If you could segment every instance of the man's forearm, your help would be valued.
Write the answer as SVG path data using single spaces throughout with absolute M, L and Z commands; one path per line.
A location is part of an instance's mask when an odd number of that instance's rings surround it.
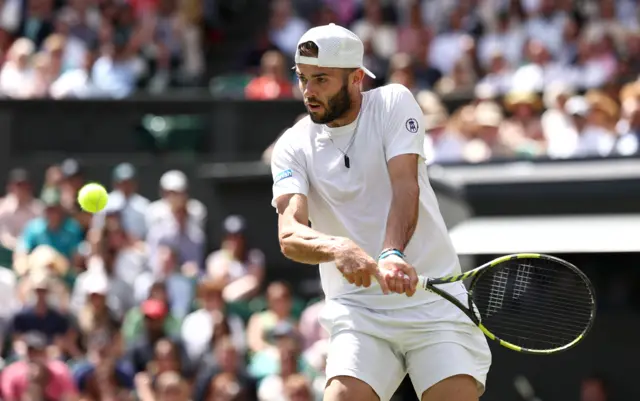
M 286 257 L 297 262 L 313 265 L 326 262 L 333 261 L 337 252 L 343 248 L 346 240 L 345 238 L 326 235 L 297 222 L 293 222 L 289 224 L 289 228 L 283 231 L 280 236 L 280 244 L 282 252 Z
M 417 182 L 411 181 L 406 183 L 394 185 L 392 200 L 387 222 L 385 239 L 383 249 L 392 248 L 403 251 L 412 237 L 417 223 L 418 215 L 419 195 L 420 191 Z

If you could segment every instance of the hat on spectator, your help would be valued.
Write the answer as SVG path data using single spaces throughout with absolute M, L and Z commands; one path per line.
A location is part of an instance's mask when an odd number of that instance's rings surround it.
M 31 182 L 30 181 L 30 179 L 29 174 L 26 169 L 22 168 L 15 168 L 10 171 L 8 177 L 8 182 L 13 183 Z
M 188 188 L 188 180 L 186 176 L 182 171 L 176 170 L 170 170 L 162 175 L 160 181 L 160 185 L 161 189 L 166 191 L 181 192 L 185 192 Z
M 372 78 L 377 78 L 374 74 L 363 65 L 364 55 L 364 44 L 356 34 L 345 28 L 333 23 L 312 28 L 303 35 L 298 42 L 298 46 L 307 42 L 312 42 L 319 48 L 318 57 L 307 57 L 300 55 L 299 49 L 296 50 L 295 59 L 295 64 L 300 64 L 315 65 L 320 67 L 339 68 L 355 68 L 362 69 L 365 74 Z
M 505 106 L 508 110 L 512 111 L 516 106 L 521 104 L 525 104 L 529 105 L 535 109 L 540 109 L 542 105 L 539 96 L 535 92 L 529 91 L 515 91 L 507 94 L 505 101 Z
M 245 221 L 243 217 L 238 215 L 230 215 L 225 219 L 224 224 L 224 229 L 227 234 L 238 234 L 243 232 L 245 228 Z
M 42 333 L 38 331 L 30 331 L 24 334 L 22 339 L 28 348 L 33 349 L 41 350 L 45 349 L 48 345 L 46 336 Z
M 46 207 L 53 207 L 61 205 L 61 195 L 59 189 L 52 187 L 44 189 L 41 195 L 41 200 Z
M 54 248 L 48 245 L 39 245 L 28 255 L 28 262 L 29 270 L 32 271 L 41 269 L 51 271 L 60 276 L 64 275 L 69 271 L 70 265 L 69 260 Z
M 548 85 L 545 91 L 543 96 L 543 100 L 544 104 L 547 109 L 556 108 L 556 104 L 559 97 L 562 96 L 569 97 L 574 96 L 575 90 L 572 86 L 564 82 L 557 81 L 552 83 Z
M 578 116 L 585 117 L 588 113 L 590 109 L 590 105 L 583 96 L 574 96 L 567 100 L 564 108 L 566 113 L 573 116 Z
M 478 126 L 487 127 L 498 127 L 502 123 L 503 119 L 503 115 L 501 109 L 499 105 L 493 102 L 485 101 L 477 105 L 474 111 L 474 115 L 475 121 Z
M 166 305 L 162 301 L 155 299 L 146 299 L 141 305 L 141 310 L 144 316 L 148 317 L 152 319 L 158 319 L 163 318 L 167 315 L 168 311 Z
M 51 276 L 49 272 L 44 270 L 37 270 L 35 271 L 30 271 L 28 278 L 29 282 L 31 288 L 35 290 L 48 290 L 51 285 Z
M 108 290 L 109 285 L 107 277 L 104 274 L 93 272 L 89 273 L 84 282 L 85 289 L 87 294 L 91 294 L 106 295 Z
M 590 105 L 592 110 L 598 110 L 605 114 L 610 120 L 614 120 L 618 118 L 620 111 L 619 107 L 615 101 L 605 93 L 599 90 L 590 90 L 585 94 L 585 98 Z
M 117 183 L 124 181 L 131 180 L 136 177 L 136 169 L 132 164 L 128 163 L 121 163 L 114 168 L 112 176 L 113 176 L 113 181 Z
M 70 158 L 63 161 L 61 165 L 61 170 L 64 178 L 69 178 L 78 176 L 82 176 L 84 174 L 84 170 L 81 164 L 75 159 Z

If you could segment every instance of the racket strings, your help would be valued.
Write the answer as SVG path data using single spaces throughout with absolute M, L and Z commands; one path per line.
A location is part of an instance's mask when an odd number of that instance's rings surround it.
M 593 298 L 589 284 L 585 282 L 581 275 L 567 267 L 547 259 L 513 259 L 505 262 L 480 276 L 473 286 L 473 301 L 480 314 L 483 324 L 488 330 L 507 342 L 529 349 L 549 349 L 561 347 L 572 342 L 583 333 L 590 323 L 593 306 Z

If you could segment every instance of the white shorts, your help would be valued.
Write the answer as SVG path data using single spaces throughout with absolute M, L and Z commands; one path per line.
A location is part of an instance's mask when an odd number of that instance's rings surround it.
M 320 316 L 320 323 L 331 335 L 326 370 L 327 380 L 339 376 L 354 377 L 370 385 L 382 401 L 389 401 L 408 372 L 418 398 L 430 387 L 446 378 L 462 374 L 470 375 L 477 381 L 479 396 L 484 392 L 486 378 L 491 362 L 491 353 L 484 335 L 463 312 L 445 300 L 441 299 L 428 304 L 395 310 L 375 310 L 354 306 L 346 306 L 335 300 L 328 300 Z M 460 297 L 466 305 L 466 294 Z

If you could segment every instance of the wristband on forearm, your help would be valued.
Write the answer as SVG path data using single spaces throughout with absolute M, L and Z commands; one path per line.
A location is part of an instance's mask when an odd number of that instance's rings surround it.
M 392 255 L 394 255 L 404 259 L 406 258 L 406 255 L 401 251 L 397 249 L 393 248 L 387 248 L 382 251 L 378 257 L 378 261 L 382 260 Z

